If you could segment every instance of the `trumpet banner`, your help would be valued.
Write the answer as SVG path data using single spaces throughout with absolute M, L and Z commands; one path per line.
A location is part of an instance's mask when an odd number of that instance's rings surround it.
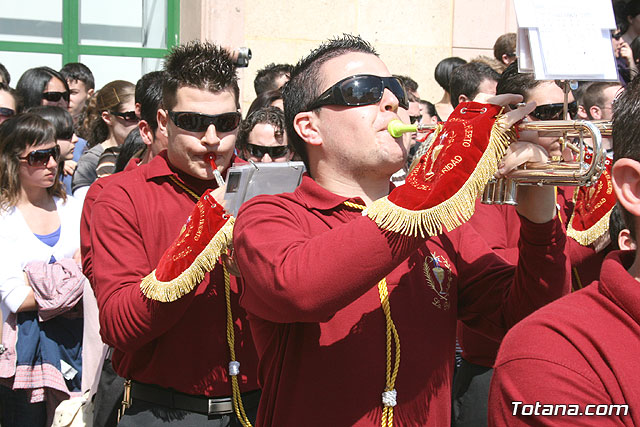
M 234 218 L 226 213 L 223 207 L 217 203 L 211 194 L 211 190 L 207 190 L 201 197 L 190 214 L 178 237 L 162 256 L 155 270 L 143 279 L 140 286 L 142 292 L 147 298 L 162 302 L 172 302 L 191 292 L 204 278 L 205 274 L 214 269 L 219 257 L 225 253 L 232 239 Z
M 408 236 L 434 236 L 441 233 L 444 228 L 450 231 L 467 221 L 473 214 L 475 207 L 475 200 L 484 188 L 487 182 L 497 171 L 499 162 L 504 155 L 510 142 L 516 138 L 515 130 L 508 128 L 500 120 L 503 108 L 497 105 L 469 102 L 459 104 L 444 125 L 435 132 L 432 144 L 407 177 L 405 184 L 393 190 L 388 196 L 375 201 L 367 210 L 367 215 L 377 223 L 382 229 Z
M 591 186 L 584 186 L 577 188 L 574 196 L 575 204 L 574 210 L 567 227 L 567 236 L 573 239 L 583 246 L 591 245 L 599 239 L 608 237 L 610 215 L 616 203 L 616 198 L 613 189 L 611 174 L 612 160 L 608 158 L 605 161 L 605 169 L 596 183 Z M 591 163 L 593 157 L 591 153 L 585 153 L 585 161 Z

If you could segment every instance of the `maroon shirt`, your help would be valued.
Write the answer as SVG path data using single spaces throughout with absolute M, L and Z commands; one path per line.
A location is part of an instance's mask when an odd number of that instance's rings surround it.
M 247 309 L 260 360 L 259 379 L 263 390 L 257 422 L 258 426 L 380 426 L 381 398 L 385 380 L 385 323 L 376 284 L 385 276 L 389 287 L 391 313 L 401 341 L 401 360 L 396 386 L 398 401 L 393 425 L 448 426 L 450 419 L 450 389 L 454 354 L 456 319 L 460 318 L 473 327 L 497 339 L 513 324 L 542 305 L 568 292 L 569 271 L 563 251 L 565 236 L 558 220 L 536 225 L 523 218 L 521 263 L 518 270 L 491 251 L 471 226 L 464 225 L 447 234 L 427 240 L 400 237 L 380 230 L 374 222 L 357 210 L 342 204 L 347 199 L 329 192 L 305 175 L 300 186 L 294 193 L 272 196 L 257 196 L 240 209 L 234 232 L 236 258 L 246 282 L 240 303 Z
M 600 276 L 600 281 L 550 304 L 519 323 L 505 337 L 496 362 L 489 401 L 489 425 L 504 426 L 549 426 L 564 425 L 599 426 L 605 425 L 628 426 L 640 425 L 640 303 L 640 284 L 627 271 L 634 261 L 635 251 L 620 251 L 612 253 L 605 259 Z M 580 411 L 586 411 L 586 405 L 615 404 L 629 404 L 629 411 L 627 416 L 577 416 L 513 416 L 513 401 L 520 401 L 524 404 L 580 404 Z
M 185 393 L 212 396 L 231 396 L 231 388 L 227 374 L 229 353 L 226 336 L 226 313 L 223 270 L 219 263 L 193 291 L 172 303 L 161 303 L 145 298 L 140 289 L 140 281 L 155 268 L 164 252 L 176 238 L 196 203 L 193 197 L 169 179 L 170 175 L 182 180 L 200 195 L 208 185 L 215 186 L 215 181 L 199 181 L 179 174 L 172 170 L 166 159 L 166 152 L 162 152 L 149 163 L 116 175 L 95 201 L 91 218 L 91 240 L 93 247 L 94 288 L 99 309 L 101 334 L 104 342 L 115 348 L 112 361 L 117 373 L 125 378 L 172 388 Z M 237 282 L 232 278 L 232 308 L 235 325 L 236 358 L 241 364 L 239 379 L 241 392 L 258 389 L 256 378 L 257 359 L 244 311 L 238 305 Z

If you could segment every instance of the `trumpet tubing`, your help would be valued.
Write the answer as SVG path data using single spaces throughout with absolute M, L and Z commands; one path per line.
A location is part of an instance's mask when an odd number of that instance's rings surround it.
M 438 125 L 432 124 L 407 124 L 397 119 L 389 122 L 387 129 L 390 134 L 395 138 L 402 136 L 402 134 L 410 132 L 416 132 L 420 133 L 429 131 L 434 129 Z

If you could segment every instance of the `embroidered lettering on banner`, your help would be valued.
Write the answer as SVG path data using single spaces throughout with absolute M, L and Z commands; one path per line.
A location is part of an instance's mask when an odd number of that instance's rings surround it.
M 440 309 L 447 310 L 450 308 L 449 293 L 452 280 L 452 274 L 449 262 L 445 257 L 433 252 L 425 258 L 423 269 L 428 285 L 436 294 L 432 302 L 433 305 Z

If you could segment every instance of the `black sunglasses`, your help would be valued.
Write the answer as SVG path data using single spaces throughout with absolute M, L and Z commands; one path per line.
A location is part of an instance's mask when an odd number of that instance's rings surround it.
M 5 117 L 12 117 L 14 114 L 15 116 L 15 111 L 12 109 L 8 108 L 0 107 L 0 116 Z
M 286 145 L 282 146 L 264 146 L 247 143 L 247 150 L 251 156 L 258 158 L 262 158 L 266 154 L 268 154 L 270 158 L 274 159 L 283 157 L 288 154 L 289 150 Z
M 53 91 L 55 92 L 43 92 L 42 95 L 42 99 L 44 99 L 51 102 L 56 102 L 60 101 L 60 99 L 64 98 L 66 102 L 69 102 L 70 96 L 69 92 L 57 92 Z
M 616 40 L 619 40 L 622 36 L 622 32 L 620 31 L 612 31 L 611 33 L 611 37 Z
M 560 120 L 562 119 L 564 103 L 554 103 L 552 104 L 544 104 L 537 107 L 529 114 L 539 120 Z M 577 103 L 578 102 L 574 101 L 568 104 L 568 112 L 569 116 L 573 119 L 577 114 L 578 108 Z
M 21 160 L 26 160 L 29 165 L 39 167 L 45 167 L 48 163 L 52 156 L 57 163 L 59 161 L 60 153 L 60 147 L 56 145 L 48 149 L 35 150 L 30 152 L 27 156 L 23 157 L 17 157 Z
M 180 112 L 168 111 L 169 116 L 176 126 L 190 132 L 203 132 L 207 130 L 210 125 L 214 125 L 217 132 L 230 132 L 234 130 L 239 126 L 241 119 L 241 114 L 238 112 L 231 112 L 214 115 L 210 115 L 193 112 Z
M 400 81 L 394 77 L 383 77 L 366 74 L 359 74 L 342 79 L 333 85 L 324 92 L 314 101 L 308 106 L 308 111 L 327 105 L 358 106 L 374 104 L 378 102 L 382 99 L 385 88 L 388 88 L 397 98 L 402 108 L 408 109 L 408 102 L 406 93 Z
M 418 115 L 420 116 L 409 116 L 411 125 L 412 124 L 419 123 L 422 117 L 422 116 Z
M 136 111 L 118 112 L 110 111 L 110 114 L 121 118 L 125 120 L 126 121 L 135 122 L 133 121 L 138 122 L 139 120 L 135 112 Z

